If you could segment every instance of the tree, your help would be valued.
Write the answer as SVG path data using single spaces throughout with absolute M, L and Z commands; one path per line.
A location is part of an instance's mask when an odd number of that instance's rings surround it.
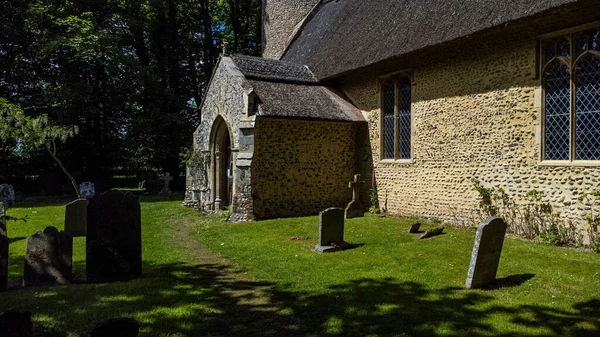
M 14 141 L 15 146 L 14 151 L 20 156 L 25 156 L 35 152 L 38 148 L 43 146 L 65 174 L 68 176 L 78 197 L 82 198 L 79 189 L 75 180 L 57 156 L 57 141 L 65 143 L 67 139 L 78 133 L 78 128 L 75 126 L 58 126 L 51 123 L 46 115 L 42 115 L 35 117 L 26 116 L 22 109 L 18 106 L 10 103 L 4 98 L 0 98 L 0 140 L 6 142 L 10 140 Z

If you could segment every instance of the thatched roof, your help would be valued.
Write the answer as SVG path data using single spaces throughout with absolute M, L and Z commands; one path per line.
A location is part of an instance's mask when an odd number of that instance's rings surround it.
M 317 12 L 313 13 L 284 55 L 283 60 L 308 65 L 318 79 L 329 79 L 341 74 L 431 46 L 447 42 L 491 28 L 509 24 L 518 20 L 524 19 L 566 4 L 585 1 L 568 0 L 380 0 L 323 0 L 322 5 L 316 7 Z
M 365 120 L 360 111 L 354 106 L 344 99 L 343 94 L 332 88 L 318 85 L 306 85 L 254 80 L 249 80 L 250 84 L 257 95 L 261 102 L 261 110 L 262 116 L 270 117 L 341 121 L 360 122 L 364 122 Z
M 286 82 L 297 83 L 318 83 L 317 79 L 307 66 L 300 64 L 283 61 L 268 59 L 257 57 L 241 55 L 237 55 L 230 57 L 238 68 L 247 79 L 255 79 Z

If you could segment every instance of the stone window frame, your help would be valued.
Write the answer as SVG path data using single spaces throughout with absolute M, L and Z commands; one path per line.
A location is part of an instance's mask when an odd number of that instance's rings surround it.
M 379 123 L 378 127 L 379 133 L 379 163 L 402 164 L 413 164 L 415 156 L 414 149 L 415 118 L 414 117 L 414 82 L 413 69 L 407 69 L 385 75 L 379 77 L 377 86 L 378 90 Z M 410 158 L 399 158 L 399 137 L 398 128 L 399 92 L 398 81 L 402 79 L 408 79 L 411 87 L 411 123 Z M 391 82 L 394 82 L 395 88 L 394 121 L 394 137 L 395 143 L 394 158 L 385 158 L 384 150 L 384 110 L 383 106 L 384 102 L 384 86 Z
M 575 98 L 577 93 L 575 80 L 576 72 L 574 71 L 580 61 L 591 54 L 600 60 L 600 52 L 592 50 L 588 46 L 587 50 L 578 54 L 575 38 L 580 34 L 594 30 L 600 30 L 600 21 L 591 23 L 555 32 L 538 36 L 537 52 L 538 70 L 541 90 L 540 105 L 541 109 L 540 138 L 539 165 L 544 166 L 580 166 L 578 167 L 600 166 L 600 159 L 596 160 L 576 160 L 576 152 L 575 137 L 576 129 L 576 119 L 574 118 L 576 113 Z M 558 62 L 567 66 L 570 78 L 570 101 L 569 108 L 570 112 L 569 131 L 569 160 L 547 160 L 545 151 L 546 141 L 546 86 L 545 79 L 547 72 Z M 568 59 L 559 55 L 550 60 L 546 60 L 545 51 L 545 46 L 549 41 L 567 39 L 570 46 Z

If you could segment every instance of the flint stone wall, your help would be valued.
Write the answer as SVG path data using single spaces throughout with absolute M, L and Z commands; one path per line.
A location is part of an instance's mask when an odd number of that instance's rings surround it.
M 230 134 L 233 158 L 235 167 L 233 189 L 233 216 L 239 221 L 251 218 L 252 201 L 250 194 L 250 166 L 252 162 L 252 154 L 254 147 L 254 116 L 248 117 L 248 96 L 251 92 L 251 87 L 241 72 L 237 70 L 230 58 L 222 58 L 219 65 L 216 69 L 209 89 L 206 95 L 201 115 L 201 123 L 194 134 L 194 150 L 210 155 L 210 147 L 211 133 L 215 121 L 218 117 L 223 118 Z M 212 209 L 213 193 L 209 185 L 213 174 L 207 167 L 202 170 L 191 171 L 188 167 L 187 185 L 202 191 L 199 202 L 204 209 Z
M 256 119 L 254 158 L 252 164 L 252 194 L 254 213 L 257 218 L 269 218 L 310 215 L 315 215 L 324 209 L 332 207 L 344 208 L 351 199 L 352 193 L 347 184 L 353 179 L 356 157 L 356 133 L 359 126 L 355 123 L 277 119 L 264 117 Z
M 294 32 L 295 27 L 309 14 L 311 10 L 320 0 L 263 0 L 263 57 L 267 58 L 278 59 L 280 58 Z
M 478 179 L 487 187 L 503 187 L 512 198 L 517 199 L 533 189 L 545 192 L 544 202 L 548 202 L 569 219 L 582 223 L 589 208 L 577 200 L 581 194 L 600 188 L 600 167 L 546 166 L 540 164 L 542 110 L 541 80 L 537 73 L 536 47 L 538 42 L 537 33 L 526 34 L 516 31 L 511 33 L 491 34 L 436 49 L 428 54 L 418 54 L 395 63 L 395 67 L 380 71 L 372 69 L 341 79 L 340 86 L 369 119 L 370 144 L 362 149 L 363 153 L 372 152 L 380 206 L 384 205 L 387 190 L 387 204 L 389 212 L 396 215 L 419 215 L 440 217 L 449 220 L 471 214 L 480 200 L 479 194 L 473 187 L 472 178 Z M 385 71 L 389 73 L 402 69 L 412 69 L 413 79 L 412 93 L 413 143 L 413 162 L 408 164 L 380 161 L 380 141 L 379 76 Z

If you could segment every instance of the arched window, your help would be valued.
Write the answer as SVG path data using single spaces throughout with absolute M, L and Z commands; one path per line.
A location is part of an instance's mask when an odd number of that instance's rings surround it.
M 544 93 L 544 160 L 553 161 L 592 161 L 600 160 L 600 30 L 593 30 L 575 34 L 555 40 L 544 41 L 543 48 L 544 71 L 543 75 Z
M 412 91 L 410 78 L 406 77 L 401 77 L 391 80 L 386 80 L 382 86 L 382 124 L 382 154 L 382 159 L 412 159 L 412 154 L 411 146 L 412 118 L 411 106 L 412 98 Z

